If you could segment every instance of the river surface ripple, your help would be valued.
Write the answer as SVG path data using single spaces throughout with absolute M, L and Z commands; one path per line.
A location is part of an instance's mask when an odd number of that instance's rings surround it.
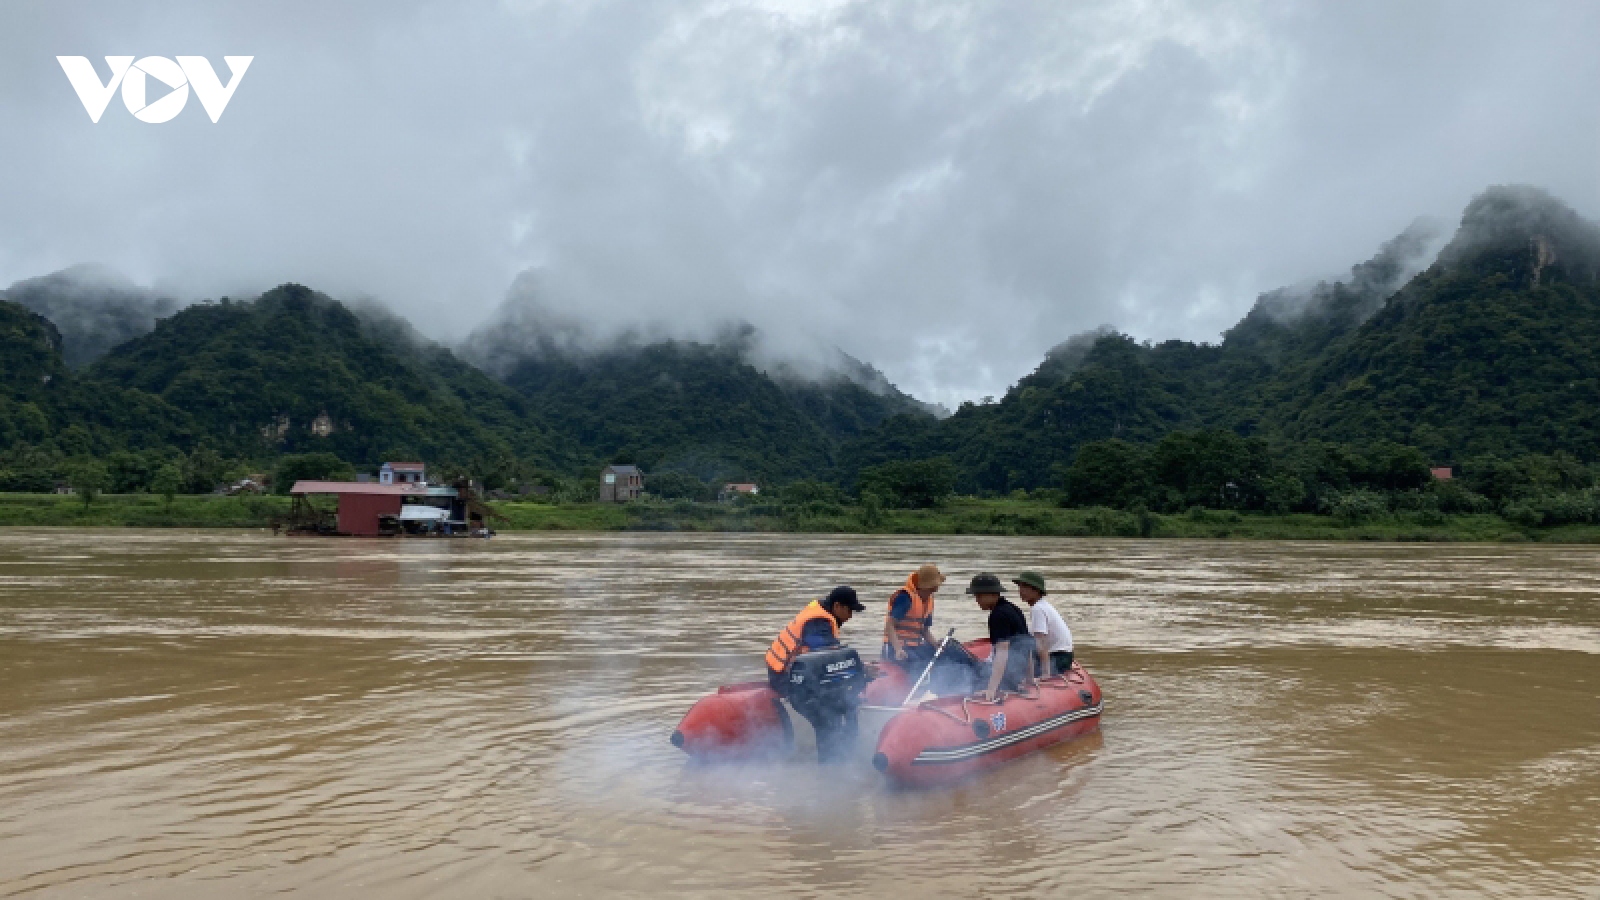
M 312 540 L 244 532 L 7 531 L 0 547 L 0 896 L 243 896 L 290 891 L 316 896 L 1108 896 L 1600 896 L 1600 553 L 1584 547 L 1263 543 L 953 537 L 607 534 L 506 535 L 487 542 Z M 912 567 L 932 560 L 953 576 L 937 617 L 976 637 L 982 618 L 958 588 L 975 571 L 1042 570 L 1108 700 L 1101 735 L 1053 748 L 950 791 L 890 792 L 870 769 L 780 764 L 734 768 L 690 768 L 666 738 L 688 705 L 718 684 L 758 676 L 764 646 L 802 603 L 840 581 L 857 585 L 870 608 L 844 635 L 875 651 L 884 599 Z

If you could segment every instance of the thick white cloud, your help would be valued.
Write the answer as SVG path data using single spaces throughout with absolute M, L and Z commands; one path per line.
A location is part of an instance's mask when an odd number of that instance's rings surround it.
M 741 318 L 798 347 L 829 341 L 878 365 L 910 392 L 947 403 L 1001 391 L 1065 336 L 1109 321 L 1142 337 L 1214 339 L 1266 288 L 1345 270 L 1421 213 L 1451 218 L 1488 183 L 1534 182 L 1590 213 L 1598 207 L 1597 5 L 1441 3 L 1067 3 L 719 2 L 683 3 L 203 3 L 7 4 L 0 7 L 0 282 L 92 260 L 191 294 L 247 293 L 289 279 L 346 295 L 375 294 L 434 335 L 455 340 L 490 317 L 518 272 L 537 267 L 541 301 L 562 317 L 690 331 Z M 208 55 L 256 56 L 222 122 L 213 126 L 196 103 L 165 126 L 137 123 L 115 99 L 99 125 L 91 124 L 54 59 L 57 54 Z

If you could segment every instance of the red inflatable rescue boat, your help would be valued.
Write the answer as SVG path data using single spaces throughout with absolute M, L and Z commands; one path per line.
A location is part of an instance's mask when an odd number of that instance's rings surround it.
M 1016 694 L 1005 694 L 998 702 L 988 703 L 968 697 L 941 697 L 923 702 L 891 718 L 880 733 L 872 765 L 898 785 L 924 787 L 949 784 L 1062 741 L 1085 735 L 1097 730 L 1103 705 L 1099 686 L 1084 668 L 1076 664 L 1066 674 L 1039 680 L 1037 686 Z
M 763 680 L 722 686 L 715 693 L 701 699 L 690 709 L 671 736 L 671 742 L 695 759 L 725 761 L 757 758 L 784 752 L 793 738 L 793 726 L 778 694 Z M 913 681 L 898 666 L 866 663 L 872 679 L 861 694 L 862 705 L 869 707 L 898 707 L 903 703 Z M 987 659 L 990 643 L 984 639 L 965 645 L 978 659 Z
M 861 695 L 863 717 L 869 712 L 889 714 L 877 742 L 872 764 L 895 784 L 907 786 L 947 785 L 1045 747 L 1096 731 L 1102 706 L 1100 689 L 1090 674 L 1077 664 L 1065 675 L 1040 680 L 1037 687 L 1020 694 L 1008 694 L 995 704 L 960 696 L 938 697 L 901 710 L 912 680 L 898 666 L 868 664 L 874 676 Z M 728 685 L 695 703 L 674 731 L 670 741 L 697 761 L 744 761 L 786 752 L 794 741 L 794 726 L 778 695 L 763 681 Z M 990 643 L 985 639 L 965 643 L 967 650 L 980 660 L 989 657 Z

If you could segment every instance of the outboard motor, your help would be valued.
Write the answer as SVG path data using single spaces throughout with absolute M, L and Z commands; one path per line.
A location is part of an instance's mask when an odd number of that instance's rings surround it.
M 847 647 L 836 649 L 813 651 L 800 654 L 791 660 L 787 674 L 788 686 L 787 696 L 797 708 L 849 710 L 858 704 L 860 695 L 868 680 L 864 664 L 856 650 Z

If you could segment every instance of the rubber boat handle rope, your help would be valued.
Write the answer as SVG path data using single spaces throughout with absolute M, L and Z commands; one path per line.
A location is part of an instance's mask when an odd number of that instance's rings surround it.
M 1036 700 L 1042 697 L 1042 690 L 1045 681 L 1060 680 L 1062 687 L 1082 681 L 1081 676 L 1069 678 L 1069 673 L 1061 673 L 1057 675 L 1036 679 L 1035 692 L 1031 695 L 1023 691 L 1013 692 L 1000 691 L 995 700 L 991 701 L 981 700 L 974 696 L 963 697 L 960 706 L 962 715 L 958 716 L 948 710 L 938 706 L 928 706 L 924 708 L 943 715 L 959 723 L 969 725 L 975 720 L 968 704 L 981 704 L 991 706 L 1003 705 L 1006 696 L 1018 696 L 1023 698 Z
M 962 716 L 958 716 L 941 707 L 927 707 L 944 715 L 959 723 L 970 725 L 975 720 L 969 705 L 979 703 L 996 706 L 1002 705 L 1004 701 L 1003 697 L 1006 692 L 1002 692 L 994 701 L 985 701 L 970 697 L 963 697 L 961 701 L 961 707 Z
M 930 661 L 900 706 L 904 709 L 916 695 L 923 683 L 928 677 L 933 667 L 953 636 L 955 628 L 951 627 L 944 638 L 940 643 Z

